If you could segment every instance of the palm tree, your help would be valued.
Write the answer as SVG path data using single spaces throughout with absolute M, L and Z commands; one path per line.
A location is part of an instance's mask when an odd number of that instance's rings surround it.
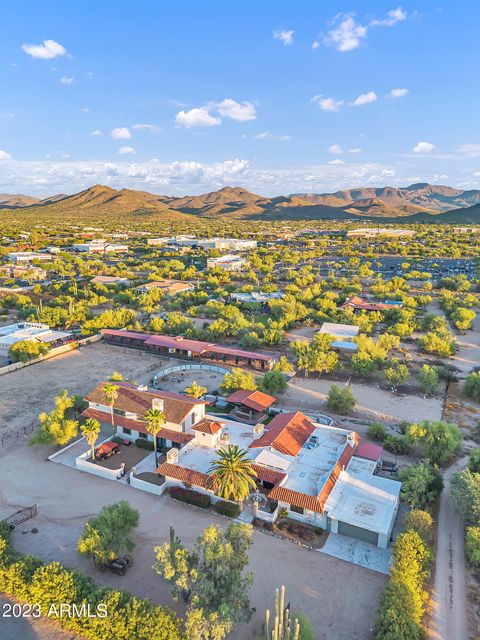
M 207 388 L 202 386 L 198 385 L 196 381 L 193 381 L 190 386 L 186 387 L 184 391 L 187 395 L 195 399 L 199 399 L 202 396 L 207 392 Z
M 155 462 L 156 467 L 158 465 L 157 452 L 157 435 L 162 428 L 165 423 L 165 416 L 163 412 L 158 409 L 153 408 L 146 412 L 145 416 L 146 424 L 147 431 L 153 436 L 154 440 Z
M 247 458 L 248 452 L 242 449 L 237 445 L 232 446 L 228 445 L 225 449 L 221 449 L 216 453 L 217 457 L 212 463 L 208 472 L 210 475 L 210 484 L 219 496 L 227 500 L 242 501 L 248 497 L 251 489 L 255 489 L 256 485 L 255 478 L 257 475 L 249 459 Z
M 95 419 L 87 418 L 84 424 L 80 426 L 81 430 L 91 448 L 92 460 L 96 459 L 95 458 L 95 444 L 101 429 L 100 423 Z
M 118 387 L 110 382 L 107 382 L 104 386 L 102 390 L 104 398 L 106 399 L 109 405 L 111 414 L 111 418 L 112 430 L 115 434 L 114 418 L 114 414 L 113 412 L 115 400 L 118 398 Z

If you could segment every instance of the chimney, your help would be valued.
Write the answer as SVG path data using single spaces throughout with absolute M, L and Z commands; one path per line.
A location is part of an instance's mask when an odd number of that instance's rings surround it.
M 164 411 L 164 400 L 160 398 L 153 398 L 152 401 L 152 409 L 156 409 L 162 412 Z
M 166 455 L 167 459 L 167 463 L 174 464 L 178 463 L 178 449 L 176 448 L 171 448 L 171 449 L 167 451 Z
M 258 439 L 264 434 L 264 430 L 265 426 L 263 423 L 258 423 L 253 426 L 253 433 L 254 439 Z

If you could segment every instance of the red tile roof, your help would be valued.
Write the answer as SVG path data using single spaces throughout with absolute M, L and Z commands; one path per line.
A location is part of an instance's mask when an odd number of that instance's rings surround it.
M 182 432 L 178 432 L 165 428 L 163 428 L 158 432 L 157 437 L 166 439 L 179 444 L 186 444 L 194 438 L 193 434 Z M 124 427 L 143 433 L 148 434 L 145 422 L 128 418 L 114 414 L 114 422 L 115 426 Z M 82 414 L 83 417 L 96 419 L 100 422 L 111 423 L 111 418 L 109 413 L 91 408 L 87 408 Z
M 148 346 L 156 346 L 168 348 L 173 348 L 185 351 L 189 351 L 200 354 L 205 352 L 210 347 L 210 343 L 194 340 L 184 338 L 180 336 L 175 337 L 162 335 L 149 336 L 145 343 Z
M 385 303 L 379 303 L 371 302 L 358 296 L 354 296 L 347 299 L 341 306 L 341 308 L 352 307 L 358 309 L 368 310 L 373 311 L 382 311 L 391 309 L 392 305 Z
M 312 420 L 299 411 L 291 413 L 278 414 L 266 427 L 265 433 L 259 438 L 253 441 L 249 446 L 252 448 L 271 446 L 278 451 L 287 455 L 296 456 L 312 434 L 316 428 Z
M 237 357 L 260 361 L 264 361 L 268 362 L 275 358 L 275 356 L 259 353 L 240 350 L 233 348 L 216 345 L 210 345 L 208 351 L 211 353 L 228 355 L 232 356 Z
M 256 473 L 259 480 L 271 483 L 275 485 L 281 482 L 287 475 L 283 473 L 257 464 L 252 463 L 251 465 Z
M 174 464 L 165 462 L 158 467 L 156 471 L 163 476 L 175 479 L 188 484 L 203 488 L 209 488 L 210 476 L 206 474 Z
M 105 329 L 101 329 L 101 333 L 104 335 L 108 335 L 121 337 L 140 340 L 145 341 L 150 337 L 149 334 L 143 333 L 134 332 L 122 330 Z
M 221 430 L 225 423 L 220 421 L 213 420 L 207 419 L 209 418 L 204 418 L 199 422 L 192 427 L 193 430 L 204 433 L 208 434 L 212 434 L 212 435 L 217 433 Z
M 276 400 L 276 398 L 257 390 L 249 390 L 239 389 L 227 397 L 227 401 L 233 404 L 242 404 L 256 411 L 263 411 L 272 405 Z
M 312 496 L 281 486 L 277 486 L 272 489 L 268 495 L 270 499 L 283 502 L 301 508 L 320 513 L 323 513 L 323 504 L 316 496 Z
M 186 417 L 195 406 L 208 404 L 206 402 L 175 393 L 155 390 L 150 389 L 144 390 L 139 389 L 130 383 L 122 381 L 113 382 L 117 388 L 118 397 L 114 400 L 114 408 L 123 411 L 136 414 L 143 417 L 147 411 L 152 408 L 152 401 L 156 399 L 160 399 L 164 401 L 164 412 L 166 421 L 175 424 L 181 424 Z M 103 392 L 106 382 L 100 382 L 93 390 L 89 392 L 85 398 L 87 402 L 102 405 L 108 404 Z

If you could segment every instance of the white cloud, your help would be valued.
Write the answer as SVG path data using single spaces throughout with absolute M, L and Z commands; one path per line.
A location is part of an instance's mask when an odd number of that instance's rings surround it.
M 67 53 L 66 49 L 60 44 L 53 40 L 49 39 L 50 40 L 44 40 L 42 45 L 26 44 L 22 45 L 22 50 L 33 58 L 48 59 L 52 59 L 56 57 L 62 56 Z
M 318 105 L 321 110 L 333 112 L 339 111 L 340 107 L 343 105 L 343 101 L 336 100 L 332 98 L 325 98 L 320 95 L 316 95 L 310 101 Z
M 406 88 L 395 88 L 397 89 L 392 89 L 387 96 L 387 97 L 392 98 L 397 98 L 406 96 L 409 92 L 410 91 Z
M 103 136 L 103 132 L 101 131 L 102 130 L 96 129 L 92 131 L 90 135 L 95 136 Z
M 177 113 L 175 120 L 176 124 L 186 128 L 199 127 L 209 127 L 216 126 L 221 124 L 221 119 L 210 114 L 208 108 L 204 107 L 199 108 L 194 108 L 188 111 L 181 110 L 181 111 Z
M 396 175 L 396 171 L 392 169 L 385 169 L 381 171 L 380 175 L 383 177 L 392 177 Z
M 334 47 L 337 51 L 344 52 L 350 51 L 357 48 L 360 44 L 361 40 L 366 37 L 368 28 L 355 21 L 353 14 L 340 13 L 333 19 L 332 24 L 333 28 L 329 31 L 324 39 L 325 44 Z
M 62 76 L 60 80 L 61 83 L 64 84 L 70 84 L 74 83 L 75 79 L 73 76 Z
M 340 145 L 336 144 L 332 144 L 328 149 L 330 153 L 335 154 L 343 154 L 344 152 Z
M 114 128 L 111 132 L 111 137 L 115 139 L 129 139 L 132 137 L 130 132 L 128 128 L 126 127 L 117 127 L 119 128 Z
M 267 131 L 255 135 L 254 137 L 259 140 L 267 140 L 278 141 L 282 142 L 283 141 L 287 141 L 291 139 L 291 136 L 287 135 L 280 135 L 271 133 Z
M 121 154 L 125 155 L 126 154 L 135 154 L 136 152 L 134 148 L 130 146 L 123 146 L 119 148 L 118 153 Z
M 239 103 L 232 99 L 224 99 L 223 101 L 215 103 L 213 105 L 222 117 L 227 117 L 237 121 L 248 121 L 256 119 L 256 110 L 255 105 L 246 101 L 242 103 Z
M 294 31 L 292 30 L 275 30 L 274 32 L 273 30 L 273 35 L 274 39 L 276 39 L 282 42 L 285 46 L 289 46 L 293 44 L 293 37 Z
M 372 103 L 376 101 L 377 101 L 378 97 L 376 93 L 372 91 L 369 92 L 364 94 L 359 95 L 352 104 L 352 106 L 361 106 Z
M 435 145 L 429 142 L 424 141 L 422 142 L 418 142 L 413 149 L 414 154 L 415 153 L 428 153 L 434 150 L 435 149 Z
M 317 50 L 320 46 L 320 44 L 318 40 L 315 40 L 312 44 L 312 50 Z
M 480 143 L 474 143 L 472 144 L 462 144 L 457 147 L 457 152 L 468 157 L 480 157 Z
M 362 152 L 362 149 L 358 147 L 355 147 L 348 149 L 348 152 L 352 154 L 358 154 Z
M 133 124 L 131 128 L 135 130 L 143 131 L 153 133 L 157 133 L 161 131 L 160 127 L 150 124 Z
M 330 165 L 343 165 L 346 163 L 342 160 L 337 158 L 337 159 L 332 160 L 327 163 Z
M 383 26 L 390 27 L 394 26 L 400 22 L 407 20 L 407 15 L 405 11 L 400 6 L 395 9 L 389 10 L 385 19 L 375 19 L 370 22 L 370 26 Z
M 9 160 L 13 157 L 9 153 L 3 150 L 0 150 L 0 160 Z

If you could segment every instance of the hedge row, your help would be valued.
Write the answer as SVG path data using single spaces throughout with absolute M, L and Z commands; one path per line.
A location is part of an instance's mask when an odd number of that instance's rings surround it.
M 135 440 L 135 445 L 139 448 L 146 449 L 152 451 L 154 450 L 154 442 L 147 439 L 139 438 Z
M 186 489 L 179 487 L 172 487 L 168 490 L 171 497 L 180 501 L 200 507 L 206 509 L 210 506 L 211 501 L 209 496 L 198 492 L 193 490 Z
M 220 514 L 225 515 L 229 517 L 235 518 L 241 513 L 241 508 L 239 504 L 230 502 L 222 501 L 218 501 L 214 506 L 216 512 Z
M 96 585 L 93 580 L 76 571 L 62 567 L 58 562 L 44 563 L 35 557 L 16 553 L 11 547 L 2 529 L 0 540 L 0 592 L 8 595 L 23 603 L 39 605 L 42 616 L 53 618 L 66 630 L 76 633 L 89 640 L 168 640 L 184 640 L 181 620 L 169 609 L 135 597 L 127 592 Z M 73 615 L 67 615 L 65 606 L 70 607 L 72 612 L 75 605 L 77 613 Z M 63 604 L 63 615 L 61 615 L 60 604 Z M 95 614 L 99 617 L 89 617 L 88 610 L 91 615 Z
M 393 564 L 391 570 L 391 578 L 380 600 L 380 608 L 374 631 L 374 640 L 424 640 L 426 634 L 422 624 L 422 620 L 428 595 L 425 591 L 425 584 L 429 575 L 429 571 L 432 560 L 432 553 L 428 545 L 417 531 L 410 529 L 398 536 L 393 552 Z

